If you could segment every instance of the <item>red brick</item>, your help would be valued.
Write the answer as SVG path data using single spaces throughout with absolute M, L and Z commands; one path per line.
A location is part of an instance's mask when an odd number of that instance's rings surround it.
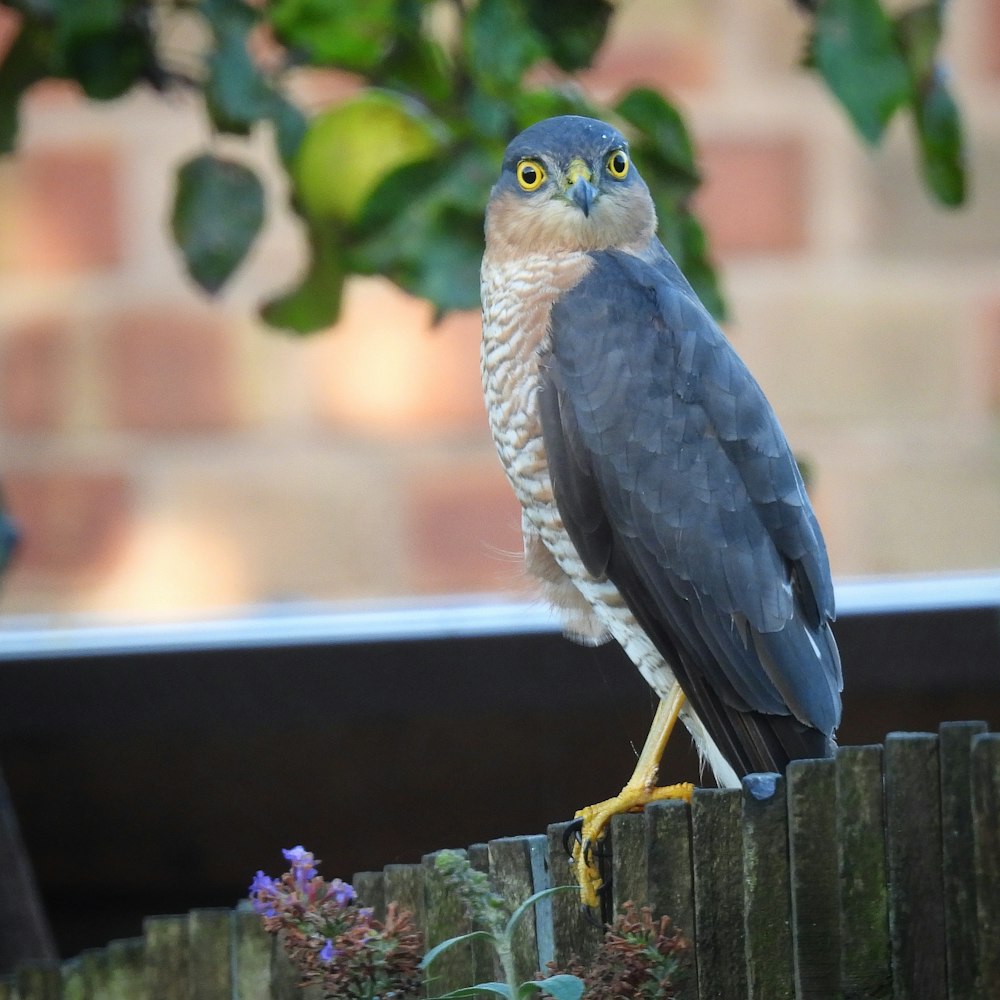
M 701 145 L 700 154 L 704 183 L 696 194 L 694 208 L 706 227 L 712 253 L 720 255 L 798 251 L 803 248 L 806 238 L 806 157 L 800 143 L 792 138 L 769 138 L 709 140 Z
M 24 431 L 51 430 L 62 422 L 70 389 L 70 361 L 67 337 L 62 324 L 55 320 L 40 320 L 9 332 L 0 343 L 0 420 L 10 429 Z
M 146 306 L 122 313 L 112 321 L 107 338 L 107 363 L 110 416 L 114 425 L 134 430 L 176 432 L 217 430 L 233 426 L 236 421 L 235 360 L 226 331 L 211 311 L 186 311 L 165 303 L 160 306 Z
M 317 383 L 322 397 L 317 406 L 326 420 L 367 433 L 404 434 L 442 431 L 485 430 L 486 423 L 479 372 L 480 319 L 477 311 L 452 314 L 436 327 L 430 326 L 431 308 L 427 303 L 408 295 L 383 280 L 359 280 L 348 283 L 343 319 L 325 340 L 312 346 L 317 355 Z
M 2 484 L 8 508 L 21 533 L 21 544 L 16 554 L 10 586 L 15 586 L 18 574 L 90 576 L 107 571 L 123 544 L 130 506 L 130 492 L 127 480 L 117 473 L 77 471 L 20 471 L 13 469 L 4 472 Z
M 0 235 L 0 267 L 21 271 L 56 273 L 105 269 L 122 260 L 122 208 L 120 203 L 121 163 L 116 151 L 103 146 L 67 146 L 24 153 L 12 164 L 12 183 L 0 189 L 0 218 L 5 219 Z
M 526 585 L 521 567 L 520 508 L 497 462 L 496 468 L 485 465 L 473 469 L 426 470 L 411 482 L 407 492 L 409 549 L 412 562 L 414 587 L 419 591 L 502 590 L 521 589 Z

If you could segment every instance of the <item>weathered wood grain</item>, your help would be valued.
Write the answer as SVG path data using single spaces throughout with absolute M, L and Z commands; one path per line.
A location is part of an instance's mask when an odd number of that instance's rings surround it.
M 692 845 L 699 996 L 702 1000 L 729 1000 L 746 995 L 746 977 L 742 857 L 741 808 L 741 792 L 736 789 L 723 790 L 696 790 L 692 802 Z
M 501 978 L 501 971 L 497 963 L 495 950 L 489 942 L 481 939 L 473 942 L 473 957 L 474 983 L 497 981 Z M 486 843 L 472 844 L 468 849 L 468 859 L 474 869 L 485 874 L 489 875 L 489 849 Z M 491 930 L 478 922 L 473 924 L 476 930 Z
M 425 945 L 429 949 L 443 941 L 472 930 L 472 924 L 462 897 L 437 869 L 435 863 L 440 851 L 423 856 L 424 888 L 426 907 Z M 428 971 L 429 978 L 428 991 L 433 995 L 441 995 L 450 991 L 475 985 L 475 971 L 471 943 L 463 942 L 447 950 L 438 957 Z M 467 857 L 465 850 L 454 852 Z
M 146 943 L 145 938 L 130 938 L 113 941 L 108 947 L 107 978 L 107 988 L 106 995 L 100 995 L 94 1000 L 154 1000 L 147 988 L 146 963 L 145 953 Z
M 891 955 L 889 942 L 887 868 L 881 746 L 840 747 L 836 756 L 837 860 L 840 876 L 841 942 L 841 983 L 845 1000 L 882 1000 L 892 995 Z
M 886 739 L 884 757 L 891 935 L 895 1000 L 925 1000 L 929 997 L 947 997 L 940 782 L 940 771 L 937 735 L 923 733 L 892 733 Z
M 555 962 L 563 969 L 574 955 L 586 962 L 591 959 L 600 943 L 602 935 L 601 929 L 589 922 L 581 909 L 580 899 L 577 893 L 568 891 L 555 894 L 551 897 L 551 907 L 553 915 L 553 946 Z M 547 846 L 549 879 L 552 885 L 576 886 L 575 876 L 563 845 L 563 836 L 570 822 L 549 825 L 547 832 Z
M 396 902 L 400 908 L 408 909 L 413 915 L 415 927 L 422 933 L 426 933 L 426 910 L 424 888 L 424 873 L 422 865 L 413 865 L 391 864 L 384 868 L 384 891 L 386 903 Z
M 972 812 L 972 738 L 988 729 L 984 721 L 943 723 L 939 728 L 939 739 L 946 965 L 949 1000 L 977 1000 L 978 938 L 977 894 Z
M 695 916 L 691 837 L 690 808 L 687 803 L 677 800 L 666 800 L 649 805 L 645 810 L 647 854 L 647 899 L 655 917 L 669 915 L 673 925 L 690 941 L 691 947 L 682 957 L 677 989 L 677 1000 L 695 1000 L 698 996 L 697 964 L 695 954 Z
M 384 874 L 379 871 L 356 872 L 350 882 L 353 887 L 361 904 L 372 909 L 374 918 L 384 922 L 386 910 L 386 902 L 384 888 Z
M 231 950 L 233 912 L 228 909 L 196 909 L 191 911 L 188 917 L 190 992 L 191 1000 L 232 1000 L 233 989 L 230 954 Z
M 643 813 L 626 813 L 614 816 L 611 825 L 611 833 L 614 850 L 611 860 L 612 880 L 612 902 L 614 915 L 620 913 L 625 902 L 632 901 L 638 908 L 648 904 L 648 877 L 646 839 L 646 820 Z
M 743 780 L 742 826 L 747 992 L 748 1000 L 792 1000 L 794 993 L 790 916 L 790 875 L 789 871 L 787 810 L 784 778 L 776 774 L 755 774 Z
M 143 924 L 145 943 L 145 968 L 146 990 L 149 997 L 159 1000 L 194 1000 L 191 989 L 189 940 L 187 918 L 182 916 L 155 916 L 146 918 Z
M 270 1000 L 269 984 L 272 946 L 272 938 L 264 929 L 262 919 L 253 909 L 249 901 L 245 900 L 239 904 L 234 912 L 232 928 L 233 980 L 233 1000 Z
M 840 945 L 839 871 L 837 845 L 835 764 L 833 759 L 812 761 L 792 761 L 787 768 L 787 790 L 793 960 L 797 1000 L 834 1000 L 842 996 L 840 984 Z
M 977 907 L 979 929 L 978 996 L 991 999 L 1000 995 L 1000 732 L 973 736 L 972 755 L 972 818 L 974 833 L 974 856 L 978 888 Z
M 544 838 L 512 837 L 492 840 L 488 844 L 491 880 L 495 890 L 506 902 L 512 911 L 536 891 L 547 888 L 548 872 L 541 875 L 542 884 L 535 885 L 540 872 L 532 857 L 533 849 L 532 840 L 541 839 L 544 849 Z M 531 979 L 542 969 L 536 935 L 536 922 L 547 920 L 551 925 L 552 913 L 551 900 L 545 900 L 541 904 L 529 908 L 520 921 L 513 935 L 514 964 L 518 983 Z

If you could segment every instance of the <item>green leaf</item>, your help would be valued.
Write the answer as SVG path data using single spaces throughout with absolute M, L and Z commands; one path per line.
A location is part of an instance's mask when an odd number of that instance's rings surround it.
M 308 130 L 308 120 L 300 109 L 280 95 L 276 94 L 271 113 L 271 118 L 274 126 L 276 143 L 279 154 L 286 169 L 290 169 L 299 151 L 302 142 Z
M 917 98 L 915 113 L 920 145 L 923 176 L 931 190 L 943 204 L 953 207 L 963 204 L 966 196 L 966 185 L 962 130 L 958 109 L 940 75 L 936 74 L 922 94 Z
M 201 10 L 212 30 L 216 46 L 207 59 L 208 75 L 204 85 L 205 102 L 213 124 L 221 131 L 245 135 L 259 119 L 271 116 L 277 110 L 279 99 L 270 83 L 251 58 L 247 45 L 249 35 L 258 22 L 258 13 L 241 0 L 203 0 Z
M 465 24 L 465 50 L 471 72 L 484 92 L 496 96 L 506 95 L 517 86 L 526 70 L 545 55 L 545 46 L 530 24 L 522 0 L 480 0 L 469 12 Z
M 523 901 L 513 912 L 507 924 L 506 931 L 508 937 L 512 934 L 517 925 L 529 908 L 546 898 L 557 893 L 566 891 L 579 892 L 579 888 L 574 885 L 565 885 L 552 887 L 536 892 Z
M 545 992 L 557 1000 L 580 1000 L 583 994 L 585 986 L 583 980 L 576 976 L 565 974 L 557 974 L 525 985 L 532 985 Z
M 33 84 L 48 75 L 51 50 L 51 30 L 35 22 L 24 22 L 0 66 L 0 155 L 12 152 L 15 146 L 18 127 L 18 109 L 21 96 Z
M 420 962 L 418 967 L 426 969 L 442 953 L 463 942 L 481 939 L 493 941 L 493 936 L 484 931 L 473 931 L 444 940 L 426 952 Z
M 679 112 L 658 93 L 646 88 L 638 88 L 629 92 L 615 107 L 615 112 L 631 125 L 641 131 L 645 147 L 657 156 L 663 165 L 673 169 L 697 183 L 698 175 L 695 165 L 693 144 L 683 119 Z
M 824 0 L 817 11 L 810 53 L 812 62 L 843 106 L 865 140 L 873 144 L 880 139 L 886 125 L 896 110 L 908 102 L 910 94 L 909 77 L 906 65 L 896 43 L 890 22 L 878 0 Z
M 589 66 L 605 37 L 609 21 L 614 9 L 613 5 L 606 0 L 545 0 L 545 2 L 528 2 L 527 13 L 531 25 L 543 40 L 549 55 L 560 68 L 568 72 L 573 72 Z
M 265 304 L 261 310 L 262 318 L 272 326 L 302 334 L 312 333 L 332 325 L 339 315 L 346 272 L 339 235 L 331 224 L 310 223 L 309 242 L 311 256 L 309 266 L 302 280 L 295 288 Z
M 687 208 L 654 197 L 659 221 L 659 238 L 682 271 L 701 301 L 717 321 L 724 321 L 727 316 L 727 307 L 719 286 L 719 278 L 709 258 L 705 233 L 699 222 Z
M 156 64 L 147 20 L 120 0 L 89 0 L 85 4 L 75 0 L 57 0 L 55 5 L 54 40 L 56 54 L 55 73 L 77 81 L 89 98 L 109 101 L 122 95 Z
M 252 170 L 236 162 L 205 154 L 185 163 L 178 172 L 171 224 L 175 241 L 182 252 L 189 275 L 206 291 L 213 294 L 222 287 L 242 261 L 257 235 L 264 220 L 264 192 L 260 180 Z
M 913 107 L 920 151 L 922 172 L 926 183 L 939 201 L 948 206 L 956 206 L 964 203 L 966 186 L 962 130 L 958 108 L 948 90 L 943 72 L 937 61 L 942 32 L 941 9 L 937 2 L 908 10 L 897 18 L 894 25 L 896 37 L 910 74 Z
M 358 71 L 366 71 L 375 67 L 388 51 L 395 31 L 395 0 L 367 0 L 363 3 L 352 0 L 274 0 L 266 8 L 266 15 L 270 20 L 279 39 L 291 47 L 305 53 L 310 61 L 316 64 L 337 66 Z

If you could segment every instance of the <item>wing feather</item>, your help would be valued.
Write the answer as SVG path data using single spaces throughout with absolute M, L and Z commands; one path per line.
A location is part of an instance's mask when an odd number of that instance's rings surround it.
M 591 574 L 611 578 L 648 634 L 677 672 L 690 701 L 722 751 L 739 770 L 780 769 L 789 758 L 827 753 L 840 715 L 841 666 L 829 624 L 834 615 L 833 590 L 823 541 L 792 453 L 764 394 L 675 268 L 616 251 L 593 253 L 594 265 L 582 281 L 552 306 L 549 354 L 543 359 L 540 404 L 543 432 L 556 501 L 566 527 Z

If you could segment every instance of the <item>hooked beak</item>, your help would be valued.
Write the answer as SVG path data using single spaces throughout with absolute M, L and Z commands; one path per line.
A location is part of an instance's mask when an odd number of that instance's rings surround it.
M 571 163 L 566 176 L 567 180 L 566 197 L 581 209 L 585 217 L 589 217 L 591 209 L 599 194 L 598 190 L 591 182 L 592 175 L 588 166 L 580 159 L 575 159 Z

